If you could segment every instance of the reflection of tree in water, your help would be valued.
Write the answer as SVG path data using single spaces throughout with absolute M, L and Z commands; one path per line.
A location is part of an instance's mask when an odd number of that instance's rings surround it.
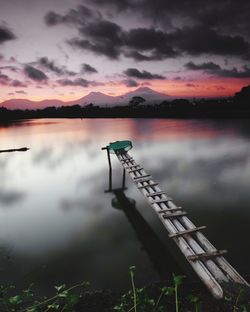
M 153 265 L 158 273 L 161 277 L 166 278 L 170 277 L 173 272 L 182 274 L 183 271 L 163 243 L 152 229 L 138 211 L 134 200 L 126 197 L 122 189 L 117 189 L 112 191 L 116 197 L 112 199 L 112 207 L 123 210 L 125 214 L 136 233 L 138 238 L 142 244 L 144 249 L 148 255 Z

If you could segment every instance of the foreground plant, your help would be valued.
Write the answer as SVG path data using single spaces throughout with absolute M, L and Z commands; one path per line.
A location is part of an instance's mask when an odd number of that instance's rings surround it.
M 137 312 L 137 297 L 136 290 L 135 286 L 134 279 L 135 266 L 131 266 L 129 269 L 129 271 L 131 279 L 132 289 L 133 293 L 134 307 L 134 311 Z
M 165 311 L 165 307 L 163 306 L 162 301 L 163 297 L 169 297 L 174 296 L 175 307 L 175 311 L 179 312 L 179 296 L 178 292 L 179 288 L 182 283 L 185 276 L 177 275 L 173 275 L 173 286 L 168 287 L 166 286 L 159 289 L 159 295 L 157 299 L 151 297 L 148 293 L 145 287 L 141 288 L 135 288 L 135 270 L 136 270 L 135 266 L 129 267 L 129 272 L 130 276 L 132 289 L 125 294 L 121 298 L 121 302 L 114 307 L 114 310 L 121 312 L 148 312 L 146 311 L 153 312 L 161 312 Z
M 32 284 L 28 289 L 24 290 L 19 294 L 12 296 L 8 294 L 16 288 L 13 286 L 6 287 L 0 286 L 0 311 L 3 312 L 43 312 L 52 311 L 71 312 L 74 306 L 78 303 L 81 298 L 83 293 L 89 285 L 86 281 L 73 286 L 67 289 L 65 284 L 55 286 L 56 294 L 50 298 L 44 297 L 43 300 L 39 300 L 34 299 L 34 294 L 32 288 Z M 78 293 L 72 291 L 78 289 Z

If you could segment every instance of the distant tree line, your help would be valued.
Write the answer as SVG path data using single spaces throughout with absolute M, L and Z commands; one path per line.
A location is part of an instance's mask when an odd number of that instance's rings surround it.
M 149 118 L 153 117 L 158 118 L 205 118 L 228 117 L 250 117 L 250 86 L 243 87 L 241 91 L 236 93 L 234 97 L 230 98 L 212 99 L 196 99 L 190 100 L 182 99 L 178 99 L 170 101 L 164 101 L 159 104 L 151 105 L 145 104 L 145 99 L 142 97 L 133 97 L 126 106 L 111 106 L 101 107 L 91 103 L 83 107 L 79 105 L 56 107 L 48 107 L 43 109 L 31 110 L 9 110 L 3 107 L 0 107 L 0 118 L 1 122 L 17 119 L 46 118 Z

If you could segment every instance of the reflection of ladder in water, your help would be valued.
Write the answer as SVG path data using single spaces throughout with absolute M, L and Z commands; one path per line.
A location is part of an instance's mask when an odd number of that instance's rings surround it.
M 221 299 L 224 295 L 223 288 L 227 285 L 231 287 L 235 284 L 250 286 L 244 279 L 226 260 L 223 256 L 227 250 L 217 250 L 209 241 L 202 232 L 206 227 L 204 226 L 196 227 L 186 215 L 188 214 L 183 211 L 181 207 L 177 207 L 169 196 L 165 192 L 161 190 L 157 183 L 153 181 L 152 177 L 139 165 L 135 161 L 125 150 L 119 150 L 115 152 L 124 169 L 130 176 L 138 188 L 155 211 L 169 234 L 169 237 L 173 239 L 180 249 L 194 270 L 216 299 Z

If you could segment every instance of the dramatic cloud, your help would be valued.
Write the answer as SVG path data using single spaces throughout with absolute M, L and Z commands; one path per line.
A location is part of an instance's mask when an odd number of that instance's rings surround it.
M 133 29 L 126 33 L 124 33 L 124 46 L 134 50 L 126 55 L 135 59 L 139 61 L 153 60 L 166 58 L 170 57 L 174 57 L 180 53 L 176 51 L 171 44 L 170 39 L 168 34 L 162 31 L 151 28 L 147 29 L 148 28 L 136 28 L 138 29 Z M 143 52 L 142 51 L 150 52 L 150 55 L 143 55 L 137 51 Z
M 143 70 L 144 71 L 139 71 L 138 69 L 134 68 L 129 68 L 123 72 L 123 73 L 129 77 L 131 77 L 141 79 L 149 80 L 158 79 L 165 79 L 165 77 L 157 74 L 153 74 L 147 71 Z
M 236 68 L 230 69 L 224 69 L 219 66 L 219 65 L 212 62 L 197 64 L 196 64 L 192 62 L 189 62 L 185 64 L 185 68 L 196 71 L 201 70 L 209 74 L 219 77 L 238 78 L 250 78 L 250 67 L 246 66 L 245 66 L 240 70 Z
M 18 80 L 14 79 L 14 80 L 9 77 L 8 75 L 4 74 L 3 75 L 0 71 L 0 85 L 4 86 L 19 87 L 26 87 L 28 86 L 24 83 Z
M 68 41 L 70 45 L 80 48 L 80 49 L 89 50 L 95 53 L 95 54 L 104 55 L 111 59 L 118 59 L 121 53 L 121 48 L 123 44 L 122 38 L 123 34 L 120 26 L 114 23 L 110 22 L 106 20 L 98 20 L 82 25 L 78 28 L 81 38 L 74 38 Z
M 1 26 L 0 24 L 0 44 L 1 44 L 7 41 L 11 40 L 16 39 L 16 37 L 11 30 L 10 30 L 4 26 Z
M 1 65 L 0 70 L 9 70 L 13 72 L 18 72 L 19 70 L 19 68 L 15 66 L 11 66 L 9 65 L 7 66 L 2 66 Z
M 204 25 L 193 15 L 191 10 L 185 6 L 181 7 L 183 11 L 187 10 L 186 14 L 191 14 L 192 18 L 196 19 L 196 23 L 189 23 L 193 26 L 181 26 L 164 29 L 150 28 L 144 27 L 125 30 L 118 24 L 104 19 L 101 14 L 93 14 L 94 11 L 84 6 L 79 8 L 79 10 L 71 10 L 63 16 L 53 12 L 48 13 L 45 17 L 45 21 L 49 26 L 60 24 L 60 23 L 74 25 L 79 32 L 79 36 L 71 39 L 67 42 L 72 46 L 84 50 L 88 50 L 100 55 L 104 55 L 111 59 L 117 59 L 122 55 L 137 61 L 146 61 L 161 60 L 186 54 L 198 56 L 203 54 L 218 55 L 232 55 L 245 56 L 249 54 L 249 43 L 241 34 L 235 35 L 222 33 L 217 29 L 212 29 L 208 25 Z M 136 7 L 136 1 L 129 1 L 118 7 L 122 9 Z M 115 2 L 103 1 L 95 1 L 101 6 L 107 4 L 115 5 Z M 166 9 L 168 5 L 163 2 L 159 1 L 159 5 Z M 148 1 L 141 1 L 145 3 L 145 8 L 150 7 Z M 153 3 L 152 9 L 158 7 Z M 196 0 L 190 0 L 191 3 Z
M 73 80 L 67 79 L 63 79 L 57 80 L 57 83 L 62 86 L 78 86 L 86 88 L 92 86 L 99 86 L 103 84 L 94 81 L 90 81 L 82 78 L 78 78 Z
M 52 72 L 57 74 L 59 76 L 64 75 L 75 76 L 76 74 L 75 72 L 69 71 L 65 68 L 65 66 L 60 67 L 56 65 L 54 61 L 52 60 L 50 60 L 46 57 L 41 57 L 40 59 L 39 57 L 37 64 L 38 64 L 43 67 L 43 68 L 48 70 Z
M 118 1 L 114 0 L 88 0 L 89 4 L 95 4 L 99 9 L 104 8 L 108 8 L 114 15 L 114 12 L 122 14 L 136 14 L 149 21 L 154 23 L 154 25 L 160 25 L 169 29 L 178 27 L 179 24 L 190 24 L 212 29 L 216 29 L 224 32 L 227 31 L 229 33 L 233 31 L 239 34 L 246 34 L 249 38 L 250 24 L 249 13 L 250 9 L 250 5 L 249 1 L 243 0 L 238 1 L 216 0 L 190 0 L 186 1 L 178 0 L 173 1 L 157 0 L 157 2 L 150 0 L 142 0 L 138 1 L 134 0 L 122 0 Z
M 84 50 L 88 50 L 100 55 L 104 55 L 111 59 L 118 59 L 121 54 L 139 61 L 144 61 L 157 60 L 176 56 L 179 52 L 174 49 L 168 42 L 168 35 L 162 31 L 151 28 L 139 28 L 126 31 L 116 23 L 104 19 L 99 12 L 94 15 L 93 11 L 85 7 L 80 7 L 76 10 L 71 10 L 64 15 L 60 15 L 54 12 L 49 12 L 45 17 L 45 21 L 47 25 L 52 26 L 62 24 L 74 25 L 78 30 L 80 36 L 68 40 L 68 43 L 72 46 Z M 88 14 L 84 13 L 89 10 Z
M 185 28 L 177 31 L 168 36 L 170 36 L 172 40 L 172 43 L 177 45 L 179 49 L 191 55 L 211 54 L 218 55 L 242 55 L 246 54 L 249 50 L 249 44 L 244 38 L 240 36 L 222 35 L 215 31 L 210 29 L 199 27 L 198 26 L 191 28 Z
M 200 64 L 196 64 L 192 62 L 189 62 L 185 64 L 185 66 L 187 69 L 194 70 L 216 70 L 220 69 L 220 66 L 219 65 L 212 62 L 209 62 Z
M 27 76 L 31 79 L 37 81 L 46 81 L 48 78 L 44 72 L 32 66 L 28 65 L 27 64 L 24 68 L 24 71 Z
M 111 42 L 108 44 L 106 39 L 106 42 L 102 42 L 100 41 L 96 43 L 91 43 L 91 42 L 87 40 L 83 40 L 78 38 L 74 38 L 68 41 L 68 43 L 74 47 L 76 47 L 84 50 L 88 50 L 98 55 L 104 55 L 111 59 L 118 59 L 118 56 L 119 58 L 121 52 L 119 51 L 121 50 L 114 46 L 113 47 Z
M 238 70 L 237 68 L 234 68 L 230 70 L 222 69 L 219 70 L 214 72 L 217 76 L 223 77 L 236 78 L 250 78 L 250 67 L 244 66 L 242 70 Z
M 0 71 L 0 85 L 5 86 L 7 86 L 11 80 L 8 75 L 2 74 Z
M 41 57 L 38 61 L 42 66 L 50 70 L 51 71 L 56 73 L 60 75 L 63 72 L 62 69 L 55 65 L 54 61 L 50 61 L 47 57 Z
M 19 87 L 26 88 L 27 86 L 27 84 L 15 79 L 16 80 L 12 80 L 11 85 L 11 86 L 15 87 Z
M 102 16 L 101 15 L 97 10 L 93 10 L 83 5 L 79 5 L 78 7 L 77 5 L 77 9 L 71 9 L 67 14 L 63 15 L 58 14 L 52 11 L 48 12 L 45 16 L 45 23 L 49 26 L 54 26 L 60 24 L 70 24 L 83 25 L 88 21 L 94 19 L 100 18 Z
M 81 72 L 84 73 L 89 73 L 89 74 L 93 73 L 97 73 L 98 71 L 93 67 L 88 64 L 84 63 L 83 65 L 82 63 L 82 67 Z
M 137 87 L 140 85 L 137 83 L 138 82 L 132 79 L 126 79 L 128 80 L 123 80 L 123 83 L 128 87 Z

